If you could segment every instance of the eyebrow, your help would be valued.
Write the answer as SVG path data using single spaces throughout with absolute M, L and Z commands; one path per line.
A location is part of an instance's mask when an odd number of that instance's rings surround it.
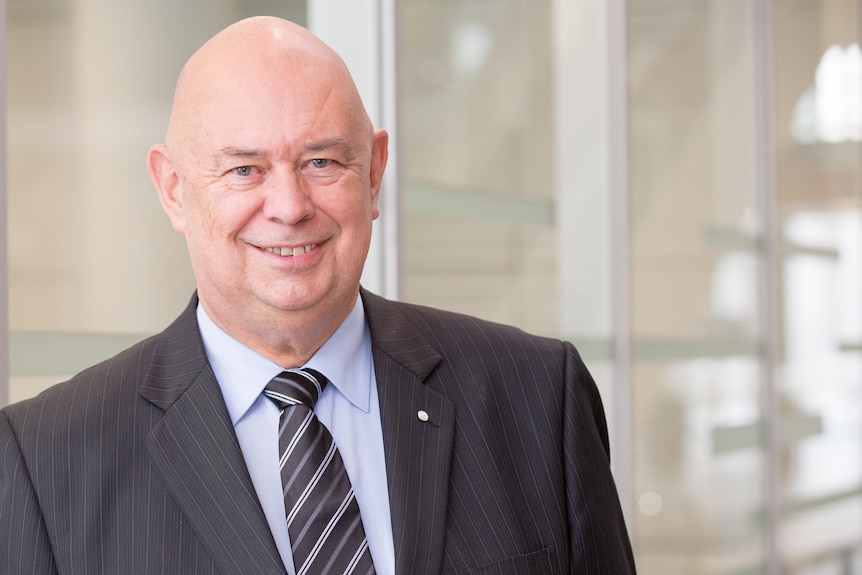
M 349 154 L 353 153 L 356 147 L 353 143 L 342 137 L 333 137 L 319 140 L 313 140 L 302 143 L 300 147 L 304 152 L 313 153 L 335 148 L 341 149 Z M 219 150 L 217 155 L 234 158 L 256 158 L 264 156 L 265 152 L 259 149 L 228 146 Z
M 335 148 L 341 149 L 350 154 L 355 149 L 355 145 L 343 138 L 339 137 L 333 137 L 320 140 L 306 141 L 302 146 L 303 149 L 308 152 L 317 152 Z
M 260 157 L 264 153 L 256 149 L 252 149 L 238 148 L 229 146 L 218 150 L 217 156 L 237 157 L 246 158 Z

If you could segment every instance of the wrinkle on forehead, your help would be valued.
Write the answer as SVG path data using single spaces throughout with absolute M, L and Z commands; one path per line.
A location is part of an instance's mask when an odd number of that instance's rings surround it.
M 305 28 L 288 21 L 271 17 L 257 17 L 243 20 L 223 30 L 201 47 L 189 60 L 181 72 L 176 89 L 166 142 L 173 155 L 182 156 L 194 149 L 196 136 L 207 129 L 206 104 L 213 102 L 230 102 L 231 95 L 251 90 L 258 94 L 276 93 L 280 90 L 319 87 L 326 96 L 320 103 L 321 111 L 327 99 L 339 97 L 351 116 L 355 126 L 373 138 L 373 130 L 354 83 L 342 59 L 329 47 Z M 237 98 L 233 102 L 241 106 L 253 106 L 253 102 Z M 236 110 L 225 109 L 224 113 L 236 113 Z

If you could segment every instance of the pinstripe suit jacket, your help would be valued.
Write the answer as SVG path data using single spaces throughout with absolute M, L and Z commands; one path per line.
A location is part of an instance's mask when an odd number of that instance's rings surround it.
M 378 383 L 396 556 L 396 571 L 401 575 L 436 574 L 633 574 L 632 554 L 608 464 L 606 426 L 598 393 L 591 378 L 572 345 L 459 315 L 388 301 L 363 291 Z M 284 574 L 284 569 L 255 493 L 217 383 L 205 356 L 195 318 L 196 299 L 167 330 L 27 401 L 0 411 L 0 574 Z M 427 423 L 416 418 L 418 409 L 431 415 Z

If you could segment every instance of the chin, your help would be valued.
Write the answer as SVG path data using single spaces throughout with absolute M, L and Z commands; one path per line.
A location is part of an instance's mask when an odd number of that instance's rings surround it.
M 293 281 L 284 285 L 276 287 L 274 292 L 272 285 L 264 286 L 266 291 L 260 292 L 260 299 L 271 307 L 287 312 L 295 312 L 308 311 L 320 307 L 320 314 L 336 313 L 339 308 L 353 305 L 359 290 L 358 281 L 353 289 L 345 289 L 336 285 L 317 286 L 313 285 L 296 285 L 300 282 Z
M 285 312 L 299 312 L 311 310 L 318 306 L 325 304 L 327 299 L 326 294 L 302 293 L 294 293 L 280 297 L 268 298 L 265 302 L 268 306 Z

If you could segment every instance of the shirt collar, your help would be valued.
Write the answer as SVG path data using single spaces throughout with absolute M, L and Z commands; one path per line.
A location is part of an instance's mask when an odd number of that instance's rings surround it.
M 285 369 L 259 354 L 232 337 L 215 325 L 199 303 L 197 307 L 197 319 L 206 354 L 219 384 L 234 426 L 243 418 L 262 393 L 269 381 Z M 371 342 L 361 298 L 357 298 L 356 304 L 343 322 L 303 367 L 310 367 L 324 374 L 330 382 L 323 394 L 336 390 L 358 409 L 369 413 L 372 371 Z

